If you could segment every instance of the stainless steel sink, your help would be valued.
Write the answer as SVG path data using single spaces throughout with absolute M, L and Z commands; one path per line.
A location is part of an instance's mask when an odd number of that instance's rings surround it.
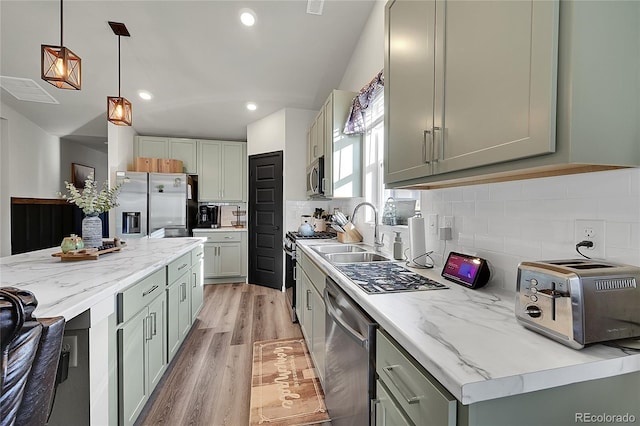
M 333 253 L 344 253 L 359 252 L 363 252 L 367 249 L 355 245 L 341 244 L 335 244 L 333 245 L 324 245 L 312 246 L 311 248 L 316 251 L 320 253 L 326 254 Z
M 392 261 L 392 259 L 386 257 L 376 253 L 368 252 L 352 252 L 350 253 L 334 253 L 326 254 L 325 258 L 332 263 L 356 263 L 373 262 L 388 261 Z

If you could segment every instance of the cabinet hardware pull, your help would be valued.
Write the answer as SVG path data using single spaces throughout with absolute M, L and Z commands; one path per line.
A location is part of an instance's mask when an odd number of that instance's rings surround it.
M 223 238 L 228 239 L 233 239 L 233 236 L 226 236 Z
M 145 340 L 151 340 L 152 338 L 151 325 L 150 318 L 151 317 L 147 316 L 143 319 L 143 324 L 145 336 Z
M 402 367 L 399 365 L 391 365 L 383 367 L 383 368 L 388 374 L 391 381 L 398 389 L 401 395 L 406 401 L 408 404 L 412 404 L 420 402 L 421 396 L 416 395 L 410 396 L 412 392 L 409 388 L 400 377 L 394 370 L 400 369 Z M 394 381 L 394 375 L 398 379 Z
M 188 265 L 186 263 L 184 264 L 179 267 L 178 266 L 178 271 L 179 271 Z
M 181 302 L 185 301 L 187 297 L 186 296 L 186 283 L 181 283 Z
M 306 304 L 307 310 L 311 310 L 310 302 L 309 300 L 310 292 L 311 292 L 310 290 L 306 290 Z
M 194 272 L 192 273 L 193 277 L 193 281 L 194 279 L 192 286 L 193 288 L 197 287 L 197 273 Z
M 444 134 L 441 127 L 433 127 L 433 138 L 432 145 L 431 158 L 434 163 L 438 162 L 440 158 L 440 153 L 444 152 Z M 435 138 L 436 136 L 436 132 L 439 132 L 440 135 L 439 140 L 439 144 L 436 144 Z
M 144 297 L 148 295 L 154 291 L 158 288 L 158 285 L 153 285 L 149 290 L 145 291 L 142 295 Z
M 156 312 L 151 312 L 150 314 L 153 319 L 152 328 L 152 336 L 155 336 L 157 333 L 157 316 Z
M 424 130 L 423 135 L 423 143 L 422 150 L 423 162 L 426 164 L 431 164 L 432 159 L 433 139 L 433 134 L 432 130 Z M 427 141 L 429 135 L 429 142 L 430 150 L 427 146 Z
M 293 270 L 293 280 L 296 281 L 297 281 L 297 267 L 294 267 Z

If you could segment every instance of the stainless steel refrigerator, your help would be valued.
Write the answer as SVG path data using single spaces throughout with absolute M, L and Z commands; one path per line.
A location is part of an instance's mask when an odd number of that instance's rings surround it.
M 116 209 L 116 235 L 124 239 L 134 237 L 155 236 L 162 237 L 189 236 L 190 221 L 188 219 L 194 201 L 188 199 L 187 174 L 165 173 L 125 172 L 116 172 L 116 183 L 123 183 L 118 199 L 119 205 Z

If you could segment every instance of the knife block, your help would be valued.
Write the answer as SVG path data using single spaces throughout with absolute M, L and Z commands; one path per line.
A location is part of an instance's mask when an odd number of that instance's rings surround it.
M 355 243 L 360 242 L 364 239 L 360 233 L 350 221 L 342 227 L 346 232 L 338 232 L 337 237 L 338 241 L 342 243 Z

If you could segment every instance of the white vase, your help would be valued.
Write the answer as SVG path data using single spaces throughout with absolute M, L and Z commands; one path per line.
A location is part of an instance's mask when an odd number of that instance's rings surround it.
M 92 215 L 86 215 L 82 222 L 82 239 L 84 243 L 85 247 L 98 247 L 102 246 L 102 222 L 100 218 L 96 213 Z

